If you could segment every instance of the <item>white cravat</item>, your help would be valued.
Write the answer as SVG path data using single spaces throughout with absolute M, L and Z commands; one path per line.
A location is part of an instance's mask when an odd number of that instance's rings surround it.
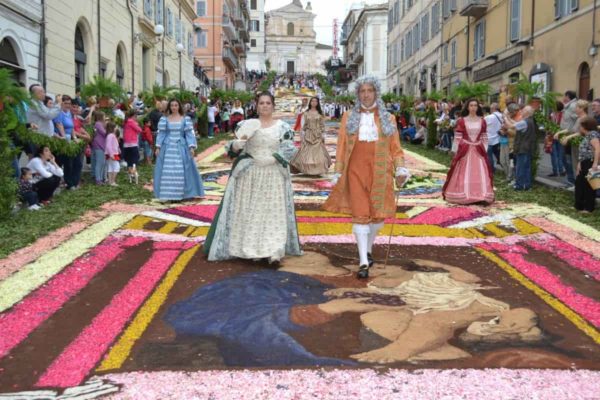
M 375 122 L 375 115 L 374 110 L 377 105 L 375 102 L 371 107 L 367 107 L 361 106 L 365 109 L 369 110 L 373 110 L 373 112 L 362 112 L 360 121 L 359 130 L 359 141 L 373 142 L 378 140 L 378 130 L 377 126 Z

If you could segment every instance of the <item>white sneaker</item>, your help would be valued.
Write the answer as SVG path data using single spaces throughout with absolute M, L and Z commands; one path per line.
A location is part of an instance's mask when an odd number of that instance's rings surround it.
M 42 208 L 39 205 L 35 204 L 28 207 L 29 210 L 38 210 Z

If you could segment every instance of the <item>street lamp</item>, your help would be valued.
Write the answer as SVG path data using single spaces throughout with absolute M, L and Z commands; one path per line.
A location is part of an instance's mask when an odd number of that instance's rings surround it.
M 178 52 L 179 62 L 179 85 L 180 91 L 182 88 L 182 53 L 184 52 L 185 48 L 183 44 L 181 43 L 177 43 L 176 48 L 177 54 Z

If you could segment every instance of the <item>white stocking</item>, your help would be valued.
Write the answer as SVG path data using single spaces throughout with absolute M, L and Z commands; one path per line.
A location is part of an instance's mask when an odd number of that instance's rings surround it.
M 360 261 L 360 265 L 368 265 L 368 257 L 367 257 L 370 229 L 368 224 L 353 224 L 353 232 L 356 238 L 357 242 L 358 249 Z
M 372 253 L 372 249 L 374 241 L 377 235 L 383 226 L 385 222 L 381 222 L 379 223 L 373 223 L 369 224 L 369 229 L 370 229 L 368 241 L 368 253 Z

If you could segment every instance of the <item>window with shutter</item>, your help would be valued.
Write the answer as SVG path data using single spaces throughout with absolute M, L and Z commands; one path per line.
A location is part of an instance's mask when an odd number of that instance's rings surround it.
M 396 0 L 395 4 L 394 5 L 394 25 L 397 25 L 399 22 L 400 14 L 399 9 L 400 3 L 399 5 L 399 0 Z
M 448 63 L 448 43 L 444 43 L 442 51 L 442 59 L 443 63 Z
M 521 6 L 521 0 L 511 0 L 511 5 L 510 28 L 510 41 L 517 41 L 520 36 L 520 28 L 521 12 L 520 14 Z
M 451 44 L 451 69 L 454 70 L 456 69 L 456 42 L 454 39 Z
M 172 37 L 173 35 L 173 16 L 172 12 L 168 7 L 167 12 L 167 28 L 166 30 L 167 36 Z
M 421 19 L 421 42 L 423 45 L 429 41 L 429 15 L 427 12 Z
M 206 0 L 201 0 L 196 2 L 197 8 L 196 6 L 197 15 L 201 17 L 206 16 Z
M 431 37 L 435 36 L 439 31 L 439 2 L 437 2 L 433 5 L 431 13 Z
M 164 24 L 164 20 L 163 11 L 164 4 L 163 0 L 156 0 L 156 5 L 155 20 L 155 24 Z
M 453 12 L 457 10 L 457 0 L 450 0 L 450 11 Z
M 414 51 L 418 50 L 420 47 L 420 27 L 418 22 L 414 27 L 413 30 L 413 43 Z
M 579 0 L 570 0 L 570 12 L 576 11 L 578 8 L 579 4 Z
M 474 59 L 477 60 L 483 57 L 485 53 L 485 21 L 481 21 L 475 26 L 474 49 Z
M 145 0 L 144 3 L 144 13 L 148 18 L 152 18 L 153 16 L 153 0 Z
M 443 0 L 442 3 L 442 8 L 443 18 L 445 19 L 449 17 L 450 15 L 450 10 L 449 1 L 451 0 Z

